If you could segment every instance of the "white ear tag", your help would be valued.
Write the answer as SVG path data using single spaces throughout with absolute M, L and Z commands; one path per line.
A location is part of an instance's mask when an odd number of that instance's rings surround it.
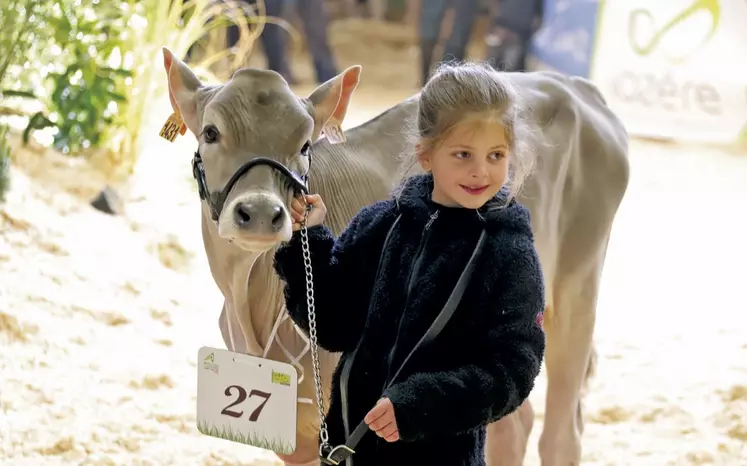
M 329 119 L 331 120 L 326 124 L 322 130 L 322 132 L 330 142 L 330 143 L 335 144 L 341 143 L 346 141 L 346 138 L 342 129 L 341 128 L 340 123 L 333 119 Z

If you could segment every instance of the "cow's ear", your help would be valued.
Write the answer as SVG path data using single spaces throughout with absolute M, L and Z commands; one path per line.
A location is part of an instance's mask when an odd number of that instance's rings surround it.
M 203 85 L 192 70 L 183 62 L 172 53 L 167 47 L 163 48 L 164 65 L 167 75 L 170 101 L 174 112 L 178 113 L 186 125 L 196 137 L 199 133 L 199 120 L 197 110 L 197 101 L 196 96 L 197 92 Z
M 312 107 L 312 112 L 314 119 L 314 139 L 323 133 L 332 143 L 343 142 L 345 138 L 341 128 L 353 93 L 359 82 L 362 68 L 359 64 L 348 68 L 338 75 L 317 87 L 308 97 Z

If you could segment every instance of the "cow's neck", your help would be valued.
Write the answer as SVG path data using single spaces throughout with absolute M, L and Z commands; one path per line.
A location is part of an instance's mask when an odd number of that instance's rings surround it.
M 267 349 L 267 345 L 273 343 L 269 341 L 271 332 L 283 303 L 283 292 L 282 283 L 274 271 L 273 264 L 275 248 L 259 255 L 249 275 L 247 286 L 247 292 L 248 302 L 251 303 L 250 316 L 251 320 L 254 324 L 255 337 L 262 347 L 264 353 Z M 297 259 L 302 262 L 302 256 Z
M 413 116 L 417 107 L 417 99 L 411 98 L 398 104 L 371 120 L 345 132 L 347 142 L 340 144 L 331 144 L 325 140 L 320 140 L 314 147 L 314 161 L 310 175 L 310 183 L 312 191 L 319 193 L 324 200 L 328 211 L 325 223 L 338 235 L 355 214 L 363 207 L 387 197 L 396 183 L 400 182 L 401 156 L 409 144 L 403 130 L 409 118 Z
M 314 146 L 314 160 L 310 176 L 311 191 L 323 196 L 328 212 L 325 224 L 338 235 L 361 208 L 387 196 L 396 181 L 399 170 L 399 156 L 403 149 L 402 129 L 408 117 L 414 115 L 415 99 L 408 99 L 369 121 L 346 132 L 347 143 L 333 145 L 323 139 Z M 248 308 L 237 310 L 248 343 L 255 342 L 254 351 L 265 350 L 268 344 L 275 345 L 270 339 L 273 327 L 283 307 L 283 284 L 274 271 L 273 264 L 275 248 L 259 255 L 247 271 L 248 279 L 245 285 Z M 306 343 L 296 333 L 291 321 L 287 320 L 279 327 L 278 334 L 284 345 L 292 354 L 297 355 L 302 352 Z M 279 354 L 271 349 L 269 357 L 285 359 Z
M 250 294 L 249 283 L 251 272 L 255 267 L 256 263 L 260 256 L 254 253 L 241 251 L 232 263 L 233 271 L 228 275 L 234 279 L 229 281 L 230 285 L 227 293 L 223 294 L 231 303 L 231 311 L 234 312 L 239 323 L 246 345 L 246 350 L 249 354 L 262 355 L 262 341 L 258 339 L 257 324 L 262 325 L 262 321 L 256 319 L 253 314 L 256 307 L 257 307 Z

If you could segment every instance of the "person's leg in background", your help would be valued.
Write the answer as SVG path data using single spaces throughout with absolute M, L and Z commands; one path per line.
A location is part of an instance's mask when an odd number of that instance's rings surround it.
M 267 60 L 267 69 L 275 71 L 282 75 L 290 84 L 294 84 L 295 82 L 287 62 L 286 55 L 286 48 L 287 44 L 286 40 L 287 32 L 279 26 L 275 24 L 266 23 L 259 38 Z M 283 18 L 286 0 L 264 0 L 265 12 L 265 16 L 276 18 Z M 237 26 L 229 26 L 227 30 L 227 47 L 232 48 L 238 43 L 239 37 L 239 30 Z M 240 0 L 252 7 L 256 6 L 258 0 Z
M 322 83 L 336 76 L 338 73 L 333 54 L 329 45 L 328 36 L 328 26 L 329 22 L 323 0 L 296 0 L 299 15 L 302 20 L 305 34 L 308 46 L 313 62 L 316 74 L 317 82 Z
M 239 28 L 234 25 L 227 27 L 226 36 L 226 45 L 228 49 L 230 49 L 237 45 L 239 38 Z M 249 6 L 254 6 L 257 0 L 241 0 Z M 184 3 L 187 0 L 183 0 Z
M 260 36 L 260 40 L 267 59 L 267 68 L 277 72 L 282 75 L 289 84 L 295 84 L 295 80 L 291 72 L 290 67 L 287 61 L 287 42 L 288 32 L 279 25 L 265 22 L 263 30 Z M 285 14 L 286 0 L 264 0 L 265 16 L 275 18 L 283 18 Z
M 496 69 L 508 71 L 525 71 L 526 65 L 526 58 L 533 35 L 539 28 L 542 22 L 543 8 L 542 0 L 498 0 L 497 13 L 493 18 L 491 31 L 486 38 L 488 59 Z
M 448 4 L 448 0 L 421 0 L 421 6 L 419 28 L 419 35 L 421 63 L 421 86 L 426 83 L 430 75 L 430 71 L 432 64 L 433 52 L 438 40 L 444 15 Z M 464 0 L 456 0 L 459 2 Z
M 494 31 L 486 38 L 487 50 L 487 61 L 496 69 L 503 71 L 525 71 L 525 61 L 527 52 L 525 42 L 515 33 L 510 30 L 503 28 L 499 28 Z
M 466 49 L 470 39 L 474 26 L 475 21 L 479 10 L 480 4 L 480 0 L 457 0 L 452 2 L 454 10 L 454 18 L 451 33 L 445 44 L 443 56 L 443 61 L 463 61 L 466 54 Z

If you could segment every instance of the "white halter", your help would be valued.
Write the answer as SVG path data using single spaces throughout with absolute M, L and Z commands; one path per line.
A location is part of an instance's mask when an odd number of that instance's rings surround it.
M 310 343 L 308 338 L 295 323 L 291 322 L 296 332 L 305 342 L 305 347 L 297 357 L 294 357 L 282 343 L 277 333 L 281 324 L 290 318 L 284 305 L 275 321 L 263 351 L 262 357 L 266 359 L 273 342 L 276 342 L 283 353 L 288 360 L 296 369 L 298 373 L 298 384 L 300 385 L 304 378 L 304 369 L 300 361 L 310 349 Z M 232 348 L 236 348 L 230 315 L 227 318 L 228 332 Z M 312 398 L 298 398 L 299 403 L 313 404 Z

